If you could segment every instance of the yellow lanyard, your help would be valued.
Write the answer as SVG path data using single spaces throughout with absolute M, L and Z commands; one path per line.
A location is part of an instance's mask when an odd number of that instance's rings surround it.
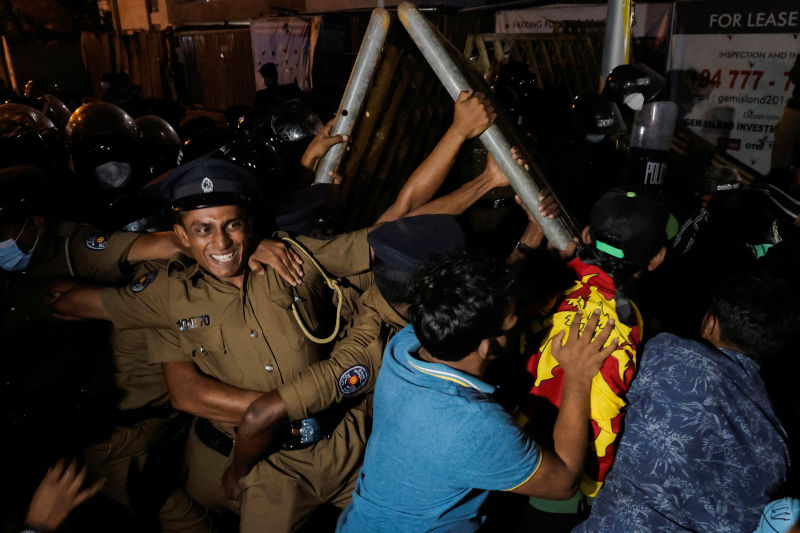
M 287 237 L 283 237 L 282 239 L 297 248 L 302 254 L 306 256 L 320 273 L 324 279 L 328 287 L 336 293 L 338 300 L 335 325 L 332 333 L 326 338 L 319 338 L 313 335 L 307 328 L 299 314 L 297 302 L 293 301 L 291 305 L 292 312 L 299 326 L 307 338 L 313 342 L 321 344 L 325 344 L 333 340 L 339 332 L 343 299 L 342 290 L 337 280 L 329 277 L 325 271 L 312 255 L 299 242 Z

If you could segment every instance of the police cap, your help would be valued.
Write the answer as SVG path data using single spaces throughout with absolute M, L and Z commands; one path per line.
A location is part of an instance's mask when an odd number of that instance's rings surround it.
M 225 160 L 210 158 L 200 158 L 174 169 L 161 184 L 161 192 L 175 211 L 186 211 L 226 205 L 248 205 L 258 198 L 258 187 L 256 177 L 248 170 L 234 163 Z
M 432 256 L 464 246 L 464 234 L 455 219 L 447 215 L 420 215 L 385 223 L 370 232 L 367 239 L 377 258 L 396 270 L 411 272 L 415 271 Z
M 294 194 L 289 202 L 279 207 L 275 220 L 277 228 L 281 230 L 302 233 L 313 220 L 313 215 L 321 210 L 327 203 L 331 196 L 332 188 L 330 184 L 315 184 L 298 191 Z

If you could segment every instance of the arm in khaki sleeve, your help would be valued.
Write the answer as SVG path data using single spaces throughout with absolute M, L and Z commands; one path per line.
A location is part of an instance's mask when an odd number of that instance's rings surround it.
M 95 280 L 99 282 L 116 283 L 129 279 L 128 258 L 131 250 L 141 234 L 130 232 L 104 232 L 90 226 L 80 225 L 69 238 L 68 261 L 71 266 L 73 275 L 80 278 Z
M 150 363 L 160 363 L 173 407 L 193 415 L 222 422 L 238 423 L 241 419 L 250 403 L 261 396 L 260 392 L 244 390 L 224 383 L 201 372 L 194 363 L 189 355 L 182 350 L 179 340 L 174 332 L 166 329 L 145 331 Z
M 363 273 L 371 269 L 371 255 L 370 248 L 367 242 L 367 228 L 339 235 L 329 240 L 321 240 L 308 237 L 300 236 L 295 239 L 305 247 L 328 274 L 335 277 L 348 277 Z M 302 252 L 298 252 L 300 256 L 306 263 L 305 271 L 307 275 L 316 268 L 309 264 L 308 258 Z
M 120 287 L 96 287 L 77 283 L 71 284 L 71 288 L 59 293 L 51 305 L 55 314 L 66 317 L 110 320 L 117 329 L 158 328 L 168 328 L 172 326 L 169 314 L 169 280 L 165 270 L 151 269 L 141 276 L 134 279 L 130 284 Z
M 144 233 L 139 235 L 133 242 L 127 255 L 127 262 L 131 264 L 145 261 L 168 260 L 176 254 L 182 252 L 188 252 L 180 246 L 180 242 L 174 231 L 165 231 L 167 232 Z
M 276 436 L 282 433 L 289 420 L 299 420 L 321 411 L 344 399 L 345 395 L 338 385 L 340 377 L 349 369 L 359 366 L 366 371 L 367 379 L 347 396 L 366 393 L 372 390 L 381 362 L 382 351 L 384 343 L 380 336 L 382 322 L 380 316 L 372 308 L 362 305 L 347 332 L 346 337 L 337 343 L 329 359 L 321 361 L 304 370 L 291 382 L 265 394 L 250 404 L 241 421 L 234 448 L 233 463 L 225 475 L 224 484 L 230 495 L 235 495 L 238 479 L 247 474 L 252 467 L 273 445 Z
M 381 338 L 382 319 L 376 310 L 365 303 L 378 288 L 373 287 L 361 297 L 357 313 L 346 330 L 345 337 L 336 343 L 329 358 L 318 362 L 305 369 L 294 379 L 276 389 L 285 406 L 289 419 L 299 420 L 320 412 L 349 396 L 365 394 L 372 390 L 381 364 L 385 339 Z M 346 372 L 356 366 L 363 367 L 367 374 L 366 380 L 359 382 L 357 389 L 345 395 L 339 385 L 339 381 Z

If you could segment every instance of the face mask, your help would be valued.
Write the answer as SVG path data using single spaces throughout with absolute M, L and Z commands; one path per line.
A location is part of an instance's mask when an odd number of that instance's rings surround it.
M 25 224 L 22 229 L 15 239 L 10 239 L 0 242 L 0 269 L 10 272 L 15 272 L 24 270 L 30 262 L 34 250 L 38 241 L 38 235 L 33 246 L 26 254 L 22 252 L 16 243 L 17 240 L 24 230 Z
M 109 161 L 97 167 L 95 167 L 93 171 L 95 179 L 103 188 L 110 189 L 116 189 L 121 188 L 127 185 L 132 174 L 132 168 L 130 163 L 124 162 Z

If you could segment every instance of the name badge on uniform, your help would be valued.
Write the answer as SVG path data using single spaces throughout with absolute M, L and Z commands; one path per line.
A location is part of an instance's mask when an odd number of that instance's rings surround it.
M 177 322 L 178 330 L 183 331 L 190 329 L 194 329 L 210 325 L 211 320 L 209 315 L 201 315 L 193 317 L 181 319 Z
M 86 247 L 93 250 L 103 250 L 107 245 L 110 239 L 110 234 L 102 232 L 96 232 L 87 236 L 84 242 Z

